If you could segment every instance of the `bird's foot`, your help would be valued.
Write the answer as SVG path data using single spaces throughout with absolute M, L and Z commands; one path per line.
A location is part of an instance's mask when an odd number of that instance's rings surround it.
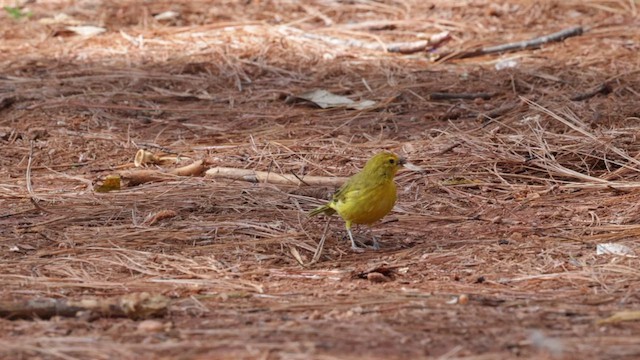
M 360 252 L 363 252 L 368 249 L 373 250 L 379 250 L 380 248 L 378 241 L 374 241 L 372 245 L 367 245 L 369 244 L 361 241 L 357 241 L 357 243 L 361 246 L 353 245 L 352 246 L 352 250 Z
M 372 249 L 374 250 L 378 250 L 380 249 L 380 245 L 377 237 L 375 236 L 373 236 L 372 239 L 372 244 L 373 242 Z
M 367 241 L 366 242 L 360 241 L 357 242 L 365 248 L 373 250 L 380 250 L 380 245 L 377 238 L 373 237 L 372 241 L 371 242 Z
M 374 235 L 372 238 L 372 245 L 370 246 L 366 243 L 360 240 L 355 240 L 350 230 L 348 228 L 348 234 L 351 241 L 351 247 L 352 251 L 356 252 L 361 253 L 365 251 L 365 249 L 379 250 L 380 248 L 378 240 Z

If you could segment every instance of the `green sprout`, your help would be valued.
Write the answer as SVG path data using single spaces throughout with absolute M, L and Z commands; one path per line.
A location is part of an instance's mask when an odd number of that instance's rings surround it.
M 23 18 L 28 17 L 27 18 L 32 16 L 32 13 L 29 11 L 24 11 L 20 8 L 18 7 L 4 6 L 4 10 L 6 11 L 9 16 L 15 20 L 19 20 Z

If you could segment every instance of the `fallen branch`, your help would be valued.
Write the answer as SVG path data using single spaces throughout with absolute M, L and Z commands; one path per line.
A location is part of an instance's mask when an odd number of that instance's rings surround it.
M 558 42 L 570 37 L 582 35 L 584 31 L 583 27 L 579 26 L 575 26 L 558 32 L 524 41 L 510 43 L 473 50 L 456 53 L 448 53 L 440 56 L 441 59 L 460 59 L 480 56 L 498 53 L 503 53 L 507 52 L 538 48 L 545 43 L 554 42 Z
M 593 89 L 590 90 L 584 93 L 574 95 L 574 96 L 570 97 L 570 100 L 575 101 L 583 101 L 593 97 L 599 94 L 605 94 L 603 95 L 609 94 L 612 90 L 612 86 L 608 83 L 603 83 Z
M 342 185 L 346 180 L 346 178 L 340 177 L 332 177 L 310 176 L 299 177 L 292 174 L 279 174 L 271 172 L 257 171 L 248 169 L 244 169 L 220 167 L 215 167 L 206 171 L 205 175 L 209 177 L 218 178 L 224 178 L 259 183 L 267 183 L 289 185 L 309 185 L 332 186 L 336 187 Z
M 73 317 L 88 313 L 92 316 L 103 317 L 123 317 L 135 319 L 141 319 L 164 316 L 168 311 L 169 299 L 162 295 L 143 293 L 128 294 L 123 296 L 108 298 L 95 298 L 75 300 L 47 298 L 27 300 L 22 302 L 0 302 L 0 316 L 11 320 L 18 319 L 48 319 L 54 316 Z

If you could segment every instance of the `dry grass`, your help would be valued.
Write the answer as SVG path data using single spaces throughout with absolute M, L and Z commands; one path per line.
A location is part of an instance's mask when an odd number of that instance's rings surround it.
M 620 310 L 639 310 L 640 261 L 637 257 L 595 256 L 596 244 L 615 241 L 637 251 L 640 150 L 638 143 L 639 35 L 636 1 L 491 2 L 483 1 L 388 1 L 224 2 L 185 1 L 121 2 L 48 1 L 28 4 L 33 17 L 17 22 L 0 13 L 0 246 L 1 301 L 40 297 L 77 298 L 145 291 L 167 295 L 174 299 L 162 331 L 150 333 L 129 319 L 0 320 L 0 358 L 258 358 L 262 359 L 407 358 L 635 358 L 640 354 L 638 321 L 600 325 L 596 322 Z M 137 149 L 163 150 L 216 165 L 300 176 L 349 176 L 380 148 L 400 152 L 426 172 L 403 172 L 397 177 L 400 193 L 396 210 L 372 231 L 383 237 L 381 251 L 351 254 L 340 221 L 330 223 L 323 254 L 317 263 L 303 268 L 295 257 L 311 262 L 325 223 L 304 214 L 334 189 L 191 177 L 141 185 L 105 194 L 92 192 L 92 183 L 130 163 Z M 453 39 L 435 52 L 455 52 L 531 38 L 576 25 L 585 26 L 586 34 L 534 50 L 462 60 L 430 62 L 424 54 L 400 56 L 359 47 L 339 46 L 320 40 L 335 38 L 382 44 L 423 39 L 446 30 Z M 379 104 L 369 111 L 327 110 L 283 102 L 283 96 L 317 88 Z M 63 25 L 40 22 L 62 12 L 85 24 L 104 26 L 108 32 L 88 39 L 67 34 Z M 490 100 L 431 100 L 430 93 L 492 93 Z M 612 90 L 580 102 L 569 100 L 604 84 Z M 365 279 L 369 271 L 385 271 L 393 281 L 376 284 Z M 152 16 L 169 9 L 181 16 L 161 23 Z M 493 65 L 508 58 L 518 61 L 515 68 L 497 71 Z M 154 223 L 147 220 L 164 210 L 176 215 Z M 451 301 L 463 294 L 470 296 L 467 304 Z

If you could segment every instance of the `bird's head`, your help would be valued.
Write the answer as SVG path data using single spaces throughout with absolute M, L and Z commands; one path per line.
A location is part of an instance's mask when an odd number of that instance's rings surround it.
M 405 159 L 394 154 L 390 152 L 380 152 L 371 158 L 366 164 L 363 170 L 363 172 L 380 176 L 385 178 L 391 181 L 395 175 L 400 168 L 406 163 Z

